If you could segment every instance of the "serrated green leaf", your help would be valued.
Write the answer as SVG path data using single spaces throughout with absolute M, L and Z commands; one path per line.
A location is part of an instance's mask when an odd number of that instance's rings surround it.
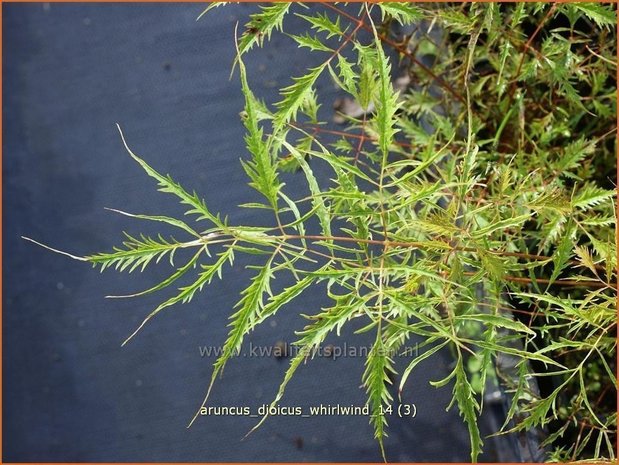
M 575 208 L 587 209 L 601 204 L 616 196 L 616 192 L 614 191 L 601 188 L 589 184 L 584 187 L 577 193 L 573 197 L 571 203 L 572 207 Z
M 133 333 L 123 342 L 122 347 L 126 344 L 156 315 L 164 309 L 178 303 L 184 304 L 191 301 L 196 292 L 201 291 L 204 286 L 210 283 L 215 275 L 221 274 L 221 270 L 224 264 L 230 260 L 234 253 L 232 248 L 229 248 L 220 254 L 219 259 L 211 265 L 203 267 L 204 271 L 199 274 L 197 279 L 191 284 L 185 287 L 179 288 L 179 293 L 162 303 L 146 317 Z
M 143 271 L 152 260 L 158 261 L 167 255 L 170 259 L 171 264 L 174 253 L 178 248 L 186 247 L 186 244 L 173 241 L 164 240 L 161 236 L 155 239 L 141 235 L 139 239 L 128 234 L 125 234 L 127 238 L 123 243 L 124 248 L 114 247 L 113 252 L 107 253 L 102 253 L 86 256 L 85 259 L 94 265 L 99 265 L 102 271 L 112 266 L 117 270 L 122 272 L 126 270 L 132 272 L 139 268 Z
M 617 22 L 616 12 L 610 6 L 610 8 L 602 4 L 594 2 L 575 2 L 568 5 L 570 7 L 579 10 L 596 23 L 601 26 L 616 26 Z
M 271 148 L 268 143 L 264 140 L 262 128 L 259 127 L 258 122 L 257 100 L 248 85 L 245 66 L 239 53 L 238 60 L 242 90 L 245 97 L 245 109 L 246 115 L 244 122 L 247 132 L 245 139 L 247 147 L 252 156 L 251 160 L 243 163 L 243 167 L 252 181 L 250 185 L 267 198 L 273 209 L 277 210 L 277 202 L 278 192 L 281 186 L 278 179 L 276 165 L 270 152 Z
M 389 377 L 390 373 L 395 373 L 393 366 L 393 362 L 389 356 L 382 340 L 382 333 L 379 331 L 376 339 L 366 359 L 365 370 L 362 379 L 368 395 L 368 401 L 371 413 L 370 422 L 374 428 L 374 434 L 379 443 L 384 459 L 385 455 L 383 444 L 384 437 L 386 436 L 385 429 L 387 425 L 387 420 L 384 413 L 384 406 L 388 406 L 393 399 L 388 389 L 389 384 L 391 384 Z
M 379 146 L 382 152 L 384 158 L 386 158 L 395 135 L 398 130 L 395 127 L 395 116 L 399 106 L 398 99 L 398 92 L 394 91 L 391 82 L 391 67 L 386 57 L 376 30 L 373 25 L 375 46 L 377 53 L 377 62 L 379 79 L 378 88 L 378 95 L 376 101 L 376 105 L 377 109 L 375 118 L 378 136 Z
M 118 295 L 105 296 L 108 298 L 125 298 L 141 296 L 149 294 L 155 292 L 164 288 L 168 286 L 187 273 L 190 269 L 194 268 L 196 264 L 204 249 L 201 247 L 195 255 L 183 266 L 177 269 L 177 271 L 167 278 L 154 286 L 150 288 L 140 292 L 128 295 Z
M 289 10 L 291 2 L 278 2 L 268 6 L 261 6 L 261 12 L 250 15 L 250 20 L 245 26 L 245 31 L 242 35 L 239 41 L 239 55 L 241 56 L 253 48 L 257 44 L 261 47 L 265 38 L 269 40 L 273 31 L 282 29 L 283 20 Z
M 187 232 L 192 236 L 200 238 L 200 234 L 181 220 L 161 215 L 155 215 L 133 214 L 125 212 L 121 210 L 110 208 L 105 208 L 108 210 L 126 216 L 134 218 L 147 220 L 149 221 L 162 222 L 181 229 Z
M 473 463 L 477 462 L 477 457 L 481 452 L 483 444 L 479 430 L 478 423 L 478 415 L 479 405 L 475 397 L 475 393 L 468 379 L 460 356 L 456 362 L 455 375 L 455 380 L 453 392 L 454 398 L 457 403 L 460 413 L 466 423 L 468 428 L 471 448 L 471 460 Z
M 322 197 L 320 188 L 312 171 L 302 155 L 298 152 L 296 148 L 291 145 L 282 139 L 283 146 L 284 145 L 296 159 L 304 173 L 313 197 L 312 200 L 314 206 L 324 235 L 330 238 L 331 234 L 331 224 L 330 215 Z
M 207 208 L 203 200 L 198 197 L 195 193 L 189 194 L 181 185 L 177 183 L 169 176 L 164 176 L 160 174 L 134 153 L 131 150 L 127 144 L 121 129 L 119 125 L 117 125 L 121 138 L 126 149 L 130 155 L 144 170 L 148 175 L 158 181 L 159 191 L 172 194 L 180 198 L 181 204 L 190 205 L 191 209 L 185 213 L 198 215 L 198 219 L 208 219 L 215 225 L 223 228 L 224 226 L 217 216 L 213 215 Z
M 423 11 L 418 7 L 410 3 L 402 2 L 379 2 L 378 5 L 381 10 L 383 21 L 386 16 L 391 16 L 402 25 L 407 25 L 421 20 L 425 17 Z
M 521 333 L 525 333 L 535 335 L 536 333 L 521 322 L 514 320 L 507 316 L 484 314 L 479 313 L 477 314 L 470 314 L 458 315 L 453 318 L 457 321 L 475 321 L 494 326 L 513 330 Z
M 295 15 L 302 18 L 308 22 L 315 31 L 326 33 L 326 38 L 328 39 L 334 36 L 342 36 L 344 33 L 341 28 L 340 21 L 340 17 L 338 16 L 335 21 L 332 21 L 326 13 L 318 13 L 318 14 L 311 16 L 299 14 Z
M 311 36 L 307 32 L 303 35 L 288 35 L 301 47 L 308 48 L 313 51 L 334 52 L 331 48 L 323 44 L 320 40 L 315 37 Z
M 244 338 L 255 325 L 264 307 L 263 299 L 265 294 L 270 294 L 270 282 L 273 276 L 271 265 L 274 255 L 261 267 L 249 286 L 242 293 L 242 298 L 237 304 L 238 309 L 234 314 L 229 317 L 231 321 L 229 325 L 231 329 L 223 346 L 222 355 L 215 361 L 212 377 L 215 378 L 224 368 L 229 359 L 235 354 L 239 352 Z
M 490 235 L 496 231 L 503 231 L 510 228 L 514 228 L 520 226 L 525 222 L 530 219 L 531 219 L 531 215 L 527 214 L 525 215 L 520 215 L 513 218 L 508 218 L 491 224 L 483 228 L 481 228 L 475 231 L 471 232 L 471 236 L 476 239 L 480 239 L 486 237 Z
M 271 296 L 260 313 L 260 315 L 252 325 L 253 328 L 265 320 L 265 319 L 274 314 L 284 305 L 296 298 L 314 282 L 315 278 L 312 276 L 307 276 L 300 280 L 293 285 L 285 289 L 277 295 Z
M 574 247 L 574 238 L 575 226 L 571 224 L 565 228 L 566 230 L 555 251 L 552 258 L 554 267 L 551 275 L 549 279 L 549 285 L 553 283 L 559 276 L 568 263 Z
M 309 72 L 303 76 L 294 78 L 294 83 L 291 85 L 282 89 L 280 93 L 283 99 L 275 104 L 277 108 L 273 121 L 276 131 L 280 131 L 292 120 L 296 118 L 298 112 L 305 103 L 306 99 L 311 96 L 313 86 L 318 78 L 326 67 L 327 61 L 317 67 L 309 69 Z

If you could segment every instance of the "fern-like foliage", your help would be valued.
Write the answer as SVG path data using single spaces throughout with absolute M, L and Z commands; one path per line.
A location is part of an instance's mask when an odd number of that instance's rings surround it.
M 281 399 L 296 370 L 331 333 L 337 333 L 353 319 L 366 320 L 365 330 L 375 332 L 374 346 L 366 359 L 363 379 L 375 435 L 382 449 L 387 430 L 387 411 L 400 392 L 414 379 L 418 364 L 448 350 L 454 360 L 448 376 L 431 383 L 438 388 L 448 386 L 470 435 L 471 461 L 477 461 L 484 442 L 478 424 L 486 388 L 498 387 L 511 399 L 503 432 L 547 427 L 548 460 L 615 460 L 616 422 L 616 326 L 617 268 L 615 184 L 616 62 L 616 8 L 599 3 L 435 4 L 387 3 L 360 5 L 278 3 L 259 7 L 238 37 L 236 61 L 246 105 L 242 114 L 249 157 L 242 163 L 252 186 L 265 197 L 267 204 L 246 204 L 241 207 L 273 210 L 274 218 L 259 228 L 228 224 L 209 210 L 203 200 L 126 149 L 164 193 L 175 195 L 194 217 L 210 228 L 200 232 L 182 220 L 164 216 L 126 215 L 175 227 L 187 240 L 127 236 L 122 248 L 78 258 L 105 269 L 140 270 L 167 257 L 171 262 L 178 249 L 193 249 L 193 255 L 164 281 L 133 296 L 157 291 L 194 272 L 194 280 L 152 311 L 141 326 L 166 307 L 189 301 L 241 253 L 264 257 L 230 317 L 229 334 L 214 368 L 208 393 L 249 332 L 319 282 L 325 284 L 332 305 L 306 317 L 310 323 L 298 332 L 297 347 L 273 404 Z M 285 15 L 295 13 L 307 23 L 308 31 L 290 36 L 299 46 L 323 60 L 281 89 L 278 101 L 266 105 L 252 92 L 243 55 L 283 28 Z M 331 129 L 319 119 L 320 79 L 328 78 L 362 110 L 345 116 L 345 126 Z M 398 374 L 392 356 L 413 333 L 422 339 L 423 350 Z M 281 180 L 287 176 L 308 184 L 310 199 L 293 199 Z M 270 287 L 274 275 L 290 273 L 295 283 L 275 294 Z M 551 376 L 557 381 L 550 393 L 538 393 L 535 380 Z M 316 179 L 314 164 L 327 164 L 331 179 Z M 400 34 L 401 27 L 415 26 L 415 34 Z

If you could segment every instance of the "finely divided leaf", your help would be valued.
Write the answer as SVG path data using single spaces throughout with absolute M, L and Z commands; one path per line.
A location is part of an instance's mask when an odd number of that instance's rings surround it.
M 393 399 L 389 392 L 388 387 L 391 382 L 389 378 L 390 374 L 395 372 L 391 358 L 387 355 L 380 331 L 376 340 L 366 359 L 366 368 L 362 379 L 368 395 L 368 402 L 370 406 L 371 413 L 370 422 L 374 427 L 375 438 L 378 440 L 383 457 L 385 459 L 385 453 L 383 445 L 383 440 L 386 435 L 385 428 L 387 425 L 383 406 L 388 406 Z
M 267 198 L 272 208 L 277 209 L 277 202 L 278 192 L 281 186 L 278 179 L 276 165 L 271 154 L 271 146 L 264 140 L 262 128 L 258 126 L 258 114 L 259 104 L 248 85 L 245 66 L 239 53 L 238 59 L 242 90 L 245 97 L 245 114 L 244 122 L 247 132 L 245 139 L 247 147 L 252 155 L 251 161 L 243 162 L 243 166 L 246 172 L 252 181 L 250 185 Z
M 383 21 L 386 16 L 390 16 L 397 20 L 402 25 L 407 25 L 420 20 L 424 17 L 423 11 L 418 7 L 408 2 L 378 2 L 378 5 L 381 10 Z
M 117 124 L 124 146 L 132 158 L 137 161 L 147 174 L 158 181 L 159 191 L 176 195 L 180 199 L 181 203 L 190 206 L 190 210 L 186 212 L 186 215 L 193 214 L 198 215 L 198 219 L 207 219 L 217 226 L 224 227 L 219 218 L 211 213 L 207 208 L 203 200 L 198 197 L 195 193 L 189 194 L 181 185 L 177 183 L 169 176 L 164 176 L 160 174 L 134 153 L 130 149 L 127 144 L 121 129 L 119 125 Z
M 608 190 L 594 186 L 594 185 L 589 184 L 584 187 L 576 194 L 574 196 L 571 201 L 572 207 L 586 209 L 599 205 L 615 197 L 616 192 L 612 190 Z
M 312 28 L 317 31 L 326 33 L 326 38 L 328 39 L 334 36 L 342 36 L 344 33 L 341 28 L 339 15 L 336 20 L 332 21 L 326 13 L 319 13 L 313 16 L 309 16 L 300 14 L 295 15 L 302 18 L 311 24 Z
M 295 83 L 282 89 L 281 92 L 283 99 L 275 104 L 278 109 L 274 116 L 274 126 L 276 131 L 280 131 L 292 120 L 296 118 L 298 112 L 312 95 L 313 86 L 320 75 L 327 65 L 327 61 L 317 67 L 309 69 L 308 74 L 293 79 Z
M 113 266 L 119 271 L 127 270 L 132 272 L 139 267 L 142 271 L 155 258 L 157 262 L 168 254 L 171 264 L 173 259 L 174 253 L 178 248 L 186 246 L 185 244 L 174 241 L 166 241 L 160 236 L 156 239 L 141 235 L 139 239 L 125 233 L 127 240 L 122 243 L 125 248 L 114 247 L 114 251 L 109 253 L 101 253 L 84 257 L 88 261 L 101 267 L 101 271 Z
M 595 2 L 573 2 L 568 5 L 578 10 L 579 10 L 596 23 L 601 26 L 616 26 L 617 22 L 616 12 L 609 6 Z
M 284 17 L 287 14 L 291 4 L 290 2 L 278 2 L 268 6 L 261 6 L 261 12 L 250 16 L 250 21 L 245 25 L 246 29 L 241 38 L 239 44 L 239 55 L 243 55 L 257 44 L 261 47 L 265 37 L 268 41 L 271 35 L 274 30 L 281 30 Z
M 475 393 L 471 385 L 468 380 L 467 375 L 462 362 L 462 358 L 459 357 L 456 364 L 455 373 L 455 380 L 453 392 L 454 398 L 457 403 L 461 415 L 464 419 L 468 427 L 471 447 L 471 461 L 476 463 L 478 455 L 481 453 L 482 442 L 478 425 L 478 417 L 479 405 L 475 397 Z
M 209 284 L 215 275 L 221 276 L 221 271 L 224 264 L 229 261 L 231 262 L 233 255 L 233 248 L 231 247 L 221 253 L 217 261 L 211 265 L 203 266 L 204 271 L 199 274 L 197 279 L 190 285 L 180 288 L 178 294 L 172 297 L 161 304 L 147 316 L 133 333 L 123 342 L 122 347 L 126 344 L 142 329 L 147 322 L 163 309 L 178 303 L 186 303 L 191 301 L 196 292 L 201 291 L 205 284 Z
M 394 91 L 391 82 L 391 67 L 385 55 L 379 38 L 375 28 L 373 27 L 377 54 L 379 82 L 378 89 L 378 95 L 376 101 L 376 105 L 377 109 L 375 118 L 380 148 L 384 158 L 389 151 L 389 148 L 392 143 L 397 130 L 395 128 L 395 115 L 399 107 L 398 100 L 398 93 Z
M 284 145 L 296 159 L 305 175 L 312 195 L 312 201 L 316 211 L 316 213 L 320 222 L 323 234 L 328 237 L 331 236 L 330 214 L 326 206 L 316 179 L 309 165 L 295 147 L 291 145 L 286 141 L 282 141 Z

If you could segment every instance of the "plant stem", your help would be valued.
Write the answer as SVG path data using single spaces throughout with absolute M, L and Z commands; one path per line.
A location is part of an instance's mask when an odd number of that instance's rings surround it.
M 464 104 L 464 97 L 440 77 L 433 72 L 421 62 L 403 46 L 397 43 L 384 35 L 380 34 L 378 36 L 381 41 L 389 45 L 401 54 L 408 58 L 417 66 L 438 83 L 443 88 L 451 94 L 458 100 Z M 367 31 L 372 32 L 372 28 L 362 21 L 329 3 L 324 2 L 322 5 L 333 10 L 350 21 L 359 25 Z

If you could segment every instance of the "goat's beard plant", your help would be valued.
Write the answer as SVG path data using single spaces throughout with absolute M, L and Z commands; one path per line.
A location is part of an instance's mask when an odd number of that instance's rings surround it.
M 188 241 L 132 236 L 111 252 L 73 258 L 120 271 L 140 270 L 179 249 L 193 249 L 193 256 L 163 281 L 135 296 L 159 291 L 187 275 L 195 278 L 151 312 L 140 326 L 171 305 L 189 302 L 204 286 L 233 266 L 237 254 L 256 254 L 264 258 L 230 317 L 230 333 L 214 368 L 208 391 L 249 332 L 317 283 L 324 281 L 332 306 L 308 317 L 310 323 L 298 333 L 300 350 L 293 357 L 273 404 L 278 403 L 296 369 L 325 339 L 355 318 L 364 319 L 375 337 L 363 377 L 376 438 L 381 447 L 387 424 L 383 410 L 393 402 L 393 354 L 412 334 L 422 338 L 424 349 L 399 376 L 399 391 L 403 389 L 418 363 L 450 348 L 455 360 L 449 375 L 433 384 L 453 388 L 453 402 L 469 428 L 472 461 L 483 449 L 478 423 L 485 387 L 497 379 L 512 398 L 503 431 L 550 426 L 548 460 L 615 459 L 616 265 L 614 188 L 616 35 L 614 6 L 597 4 L 431 4 L 384 3 L 343 7 L 325 3 L 308 8 L 298 4 L 278 3 L 261 7 L 237 36 L 237 66 L 246 106 L 241 114 L 249 156 L 242 166 L 265 202 L 241 206 L 273 212 L 265 227 L 237 227 L 211 212 L 201 198 L 157 171 L 127 148 L 130 154 L 158 184 L 159 190 L 178 197 L 196 223 L 170 217 L 125 214 L 179 228 Z M 308 32 L 289 37 L 325 59 L 281 90 L 281 100 L 270 107 L 253 95 L 242 56 L 283 28 L 285 16 L 294 10 L 308 23 Z M 325 74 L 362 109 L 360 118 L 349 117 L 345 131 L 328 130 L 318 118 L 316 81 Z M 312 195 L 306 199 L 290 199 L 281 178 L 287 176 L 304 177 Z M 538 375 L 558 380 L 551 391 L 540 397 L 529 382 Z M 494 363 L 504 355 L 518 359 L 516 374 L 504 377 Z M 273 277 L 287 273 L 294 275 L 294 284 L 278 293 L 270 290 Z M 334 173 L 329 186 L 314 177 L 312 166 L 325 162 Z M 396 92 L 392 83 L 396 66 L 411 80 L 407 89 Z M 311 219 L 317 219 L 320 230 L 311 230 Z M 397 35 L 405 27 L 410 35 Z

